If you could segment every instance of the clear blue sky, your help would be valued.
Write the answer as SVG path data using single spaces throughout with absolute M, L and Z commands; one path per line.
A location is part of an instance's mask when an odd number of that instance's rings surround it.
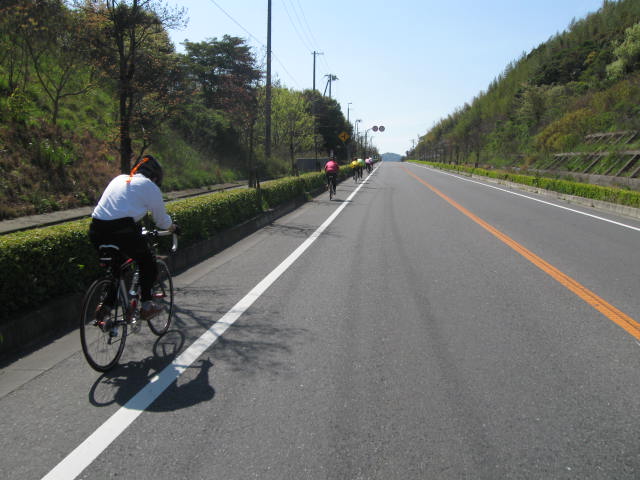
M 369 133 L 381 153 L 390 152 L 403 154 L 438 121 L 475 97 L 514 60 L 568 27 L 573 18 L 580 19 L 600 8 L 603 0 L 312 0 L 272 0 L 272 77 L 288 87 L 299 91 L 313 86 L 313 51 L 322 52 L 316 59 L 316 87 L 322 94 L 326 85 L 325 75 L 332 74 L 339 78 L 332 83 L 332 94 L 352 123 L 360 118 L 359 131 L 378 125 L 385 125 L 385 132 Z M 267 0 L 167 0 L 168 5 L 186 7 L 189 20 L 186 29 L 169 32 L 179 52 L 183 50 L 180 44 L 186 39 L 197 42 L 227 34 L 245 38 L 261 63 L 266 59 L 267 17 Z

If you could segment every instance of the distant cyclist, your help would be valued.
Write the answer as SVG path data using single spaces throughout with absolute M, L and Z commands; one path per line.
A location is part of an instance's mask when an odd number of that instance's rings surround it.
M 356 159 L 354 158 L 352 162 L 351 161 L 350 166 L 352 169 L 353 177 L 356 182 L 358 178 L 358 163 Z
M 325 171 L 327 183 L 329 189 L 333 189 L 334 195 L 336 191 L 337 177 L 339 170 L 339 166 L 332 156 L 325 165 Z
M 363 171 L 365 167 L 365 163 L 363 159 L 359 158 L 358 160 L 357 158 L 358 168 L 358 174 L 359 178 L 362 178 L 363 174 Z
M 141 226 L 138 222 L 150 211 L 158 228 L 174 231 L 178 229 L 166 211 L 160 188 L 163 177 L 163 171 L 159 162 L 152 155 L 145 155 L 129 174 L 122 174 L 114 178 L 106 188 L 93 212 L 89 233 L 90 240 L 96 248 L 103 244 L 116 245 L 127 255 L 136 261 L 140 270 L 141 299 L 142 303 L 141 317 L 146 320 L 161 312 L 163 308 L 152 301 L 152 286 L 157 275 L 156 262 L 150 249 L 141 233 Z M 98 307 L 97 316 L 106 315 L 113 306 L 115 298 L 108 298 Z
M 370 172 L 371 174 L 373 163 L 373 162 L 371 158 L 366 158 L 368 159 L 365 159 L 366 168 L 369 174 Z

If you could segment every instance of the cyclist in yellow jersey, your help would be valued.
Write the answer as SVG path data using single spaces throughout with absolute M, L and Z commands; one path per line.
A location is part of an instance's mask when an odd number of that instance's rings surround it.
M 356 180 L 357 182 L 358 176 L 358 163 L 356 159 L 354 159 L 350 164 L 350 166 L 352 170 L 354 180 Z
M 357 160 L 357 165 L 358 177 L 361 178 L 362 178 L 363 174 L 364 166 L 365 168 L 365 163 L 363 159 L 359 158 Z

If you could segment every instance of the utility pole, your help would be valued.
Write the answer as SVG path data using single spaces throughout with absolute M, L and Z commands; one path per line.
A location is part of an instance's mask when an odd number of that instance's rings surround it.
M 326 95 L 327 86 L 329 89 L 329 96 L 331 99 L 331 87 L 332 81 L 338 80 L 338 76 L 332 74 L 328 74 L 324 76 L 328 78 L 323 95 L 323 96 Z
M 362 121 L 362 119 L 356 119 L 355 122 L 355 126 L 356 132 L 355 136 L 356 148 L 355 154 L 357 155 L 360 147 L 359 142 L 360 144 L 359 131 L 359 123 L 363 122 Z
M 313 59 L 313 89 L 315 92 L 316 88 L 316 56 L 319 55 L 323 55 L 323 53 L 321 52 L 312 51 Z
M 267 37 L 267 71 L 266 75 L 265 110 L 265 152 L 266 160 L 269 161 L 271 154 L 271 11 L 272 1 L 268 0 L 268 14 Z
M 317 139 L 316 110 L 316 101 L 315 94 L 312 103 L 313 128 L 314 130 L 314 145 L 316 168 L 318 170 L 320 170 L 317 151 Z M 313 59 L 313 91 L 316 92 L 316 56 L 324 54 L 320 52 L 312 51 Z

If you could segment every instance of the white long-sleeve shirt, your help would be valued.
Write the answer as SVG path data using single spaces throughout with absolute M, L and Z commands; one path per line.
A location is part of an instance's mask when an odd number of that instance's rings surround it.
M 133 218 L 136 222 L 142 219 L 150 211 L 158 229 L 168 229 L 172 223 L 171 217 L 167 214 L 161 192 L 155 183 L 142 174 L 135 174 L 128 183 L 129 175 L 123 174 L 114 178 L 106 188 L 93 212 L 92 217 L 101 220 L 115 220 L 128 217 Z

